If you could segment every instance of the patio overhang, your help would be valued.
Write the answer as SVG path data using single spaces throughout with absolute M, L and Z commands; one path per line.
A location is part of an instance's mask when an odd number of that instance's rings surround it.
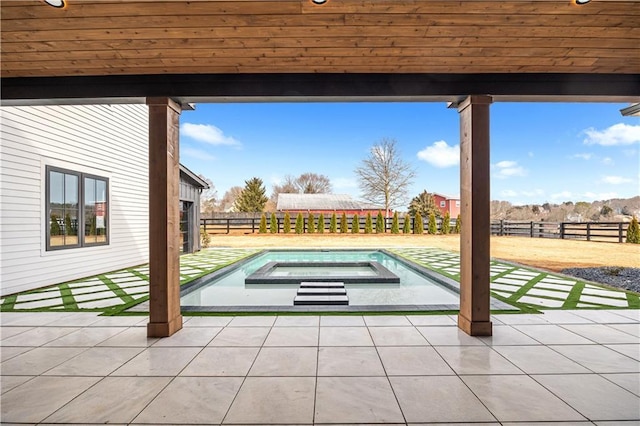
M 330 0 L 318 6 L 310 0 L 184 1 L 124 1 L 68 0 L 66 9 L 53 8 L 40 1 L 1 2 L 1 97 L 3 105 L 137 102 L 150 104 L 150 169 L 159 175 L 150 185 L 152 203 L 171 218 L 178 199 L 174 189 L 179 152 L 176 123 L 181 106 L 192 102 L 427 101 L 454 102 L 461 107 L 461 176 L 462 216 L 468 218 L 463 233 L 463 266 L 461 298 L 469 303 L 460 325 L 471 334 L 490 334 L 489 307 L 484 298 L 490 282 L 484 266 L 488 244 L 488 193 L 489 105 L 491 101 L 602 102 L 638 102 L 640 95 L 640 2 L 633 0 L 594 0 L 582 6 L 571 0 Z M 175 300 L 177 262 L 178 239 L 177 222 L 152 217 L 150 244 L 162 250 L 162 255 L 151 254 L 152 275 L 150 335 L 169 335 L 181 327 L 179 303 Z

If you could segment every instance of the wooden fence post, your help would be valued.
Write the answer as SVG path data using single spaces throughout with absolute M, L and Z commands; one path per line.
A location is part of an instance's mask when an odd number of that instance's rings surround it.
M 619 243 L 622 243 L 623 241 L 623 224 L 621 221 L 619 224 L 618 222 L 618 227 L 619 233 L 618 231 L 619 237 Z
M 586 225 L 587 235 L 587 241 L 590 241 L 591 239 L 591 225 L 588 221 Z
M 230 220 L 231 219 L 227 218 L 227 229 L 226 233 L 229 234 L 230 232 Z
M 564 239 L 565 237 L 565 224 L 566 223 L 562 222 L 560 224 L 560 239 Z

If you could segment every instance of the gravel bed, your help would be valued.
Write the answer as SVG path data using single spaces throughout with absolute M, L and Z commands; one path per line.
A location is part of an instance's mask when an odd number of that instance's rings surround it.
M 562 270 L 562 273 L 582 279 L 605 284 L 614 287 L 622 289 L 629 290 L 640 293 L 640 268 L 612 267 L 597 267 L 593 268 L 570 268 Z

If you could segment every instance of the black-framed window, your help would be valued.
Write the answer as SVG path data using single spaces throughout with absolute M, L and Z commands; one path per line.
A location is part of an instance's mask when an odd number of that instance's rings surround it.
M 109 182 L 107 178 L 92 175 L 55 167 L 46 166 L 46 201 L 47 223 L 47 250 L 53 250 L 91 246 L 108 244 L 109 218 L 108 186 Z

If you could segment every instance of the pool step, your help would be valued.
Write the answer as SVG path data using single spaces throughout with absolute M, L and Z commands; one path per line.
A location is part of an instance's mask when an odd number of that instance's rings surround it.
M 297 295 L 294 299 L 294 305 L 348 305 L 349 302 L 343 282 L 302 282 L 298 290 Z

